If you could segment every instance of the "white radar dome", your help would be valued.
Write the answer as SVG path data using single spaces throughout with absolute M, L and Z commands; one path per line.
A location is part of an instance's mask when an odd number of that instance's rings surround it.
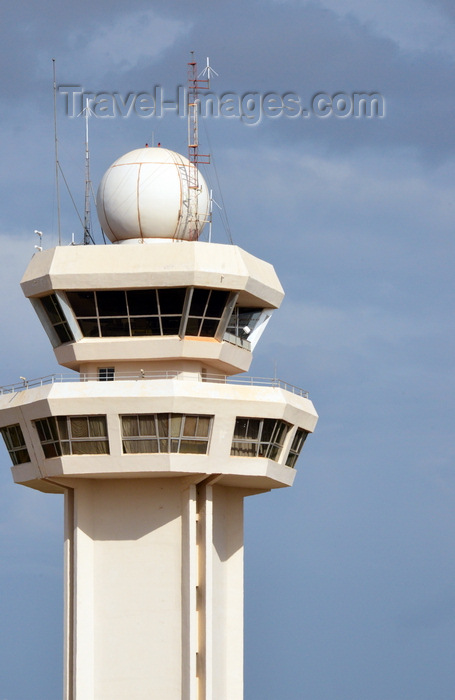
M 119 243 L 140 240 L 145 241 L 157 239 L 196 240 L 209 216 L 209 194 L 207 186 L 201 174 L 196 172 L 196 168 L 188 159 L 177 153 L 161 147 L 146 147 L 132 151 L 121 157 L 111 165 L 102 178 L 97 195 L 97 210 L 101 227 L 112 243 Z

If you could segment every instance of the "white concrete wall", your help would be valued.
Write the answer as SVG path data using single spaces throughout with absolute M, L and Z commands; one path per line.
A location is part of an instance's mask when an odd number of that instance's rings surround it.
M 213 661 L 212 700 L 243 700 L 243 604 L 244 600 L 243 537 L 243 493 L 241 489 L 227 488 L 215 485 L 213 489 L 213 549 L 212 562 L 213 572 L 212 576 L 213 586 L 212 603 L 213 607 L 212 630 L 212 655 Z
M 182 624 L 181 591 L 182 526 L 181 517 L 181 486 L 173 480 L 126 480 L 116 481 L 80 480 L 75 491 L 74 566 L 73 572 L 74 620 L 74 700 L 181 700 L 182 657 L 181 650 Z
M 66 700 L 243 700 L 243 500 L 246 490 L 211 485 L 209 479 L 196 486 L 185 479 L 73 480 L 74 509 L 71 494 L 67 497 L 66 618 L 67 643 Z
M 277 308 L 281 303 L 284 293 L 273 266 L 236 246 L 212 243 L 180 241 L 164 241 L 151 246 L 143 245 L 119 246 L 115 245 L 99 246 L 59 246 L 34 255 L 22 279 L 21 285 L 26 297 L 37 296 L 56 290 L 146 288 L 152 285 L 157 287 L 194 286 L 241 291 L 239 303 L 245 306 L 262 302 L 266 307 Z

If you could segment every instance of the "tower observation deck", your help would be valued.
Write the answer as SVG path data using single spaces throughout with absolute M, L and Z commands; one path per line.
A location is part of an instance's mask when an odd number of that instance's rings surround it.
M 46 492 L 65 494 L 65 700 L 243 700 L 243 498 L 293 484 L 294 466 L 306 438 L 314 429 L 318 417 L 308 396 L 278 382 L 246 381 L 253 351 L 275 309 L 279 307 L 284 293 L 272 266 L 237 247 L 197 241 L 210 207 L 204 178 L 198 174 L 197 227 L 188 185 L 193 165 L 182 156 L 164 148 L 137 149 L 118 159 L 106 172 L 98 189 L 97 205 L 101 226 L 113 245 L 59 247 L 34 254 L 21 283 L 49 337 L 59 364 L 78 373 L 79 381 L 52 382 L 0 392 L 0 430 L 11 457 L 14 482 Z

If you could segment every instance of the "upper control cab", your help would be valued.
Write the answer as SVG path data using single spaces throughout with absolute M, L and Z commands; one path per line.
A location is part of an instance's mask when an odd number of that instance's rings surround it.
M 125 245 L 59 247 L 35 254 L 30 263 L 21 284 L 25 294 L 31 301 L 51 341 L 59 364 L 81 372 L 96 372 L 98 367 L 113 366 L 120 370 L 160 368 L 160 360 L 168 368 L 229 375 L 248 370 L 252 358 L 251 354 L 274 309 L 278 308 L 284 295 L 281 285 L 272 266 L 237 247 L 210 243 L 158 239 L 145 245 L 138 241 Z

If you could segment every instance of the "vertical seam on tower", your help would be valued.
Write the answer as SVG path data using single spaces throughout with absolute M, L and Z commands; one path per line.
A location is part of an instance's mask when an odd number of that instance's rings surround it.
M 213 527 L 213 490 L 209 478 L 199 485 L 197 489 L 198 495 L 197 501 L 198 531 L 197 545 L 198 551 L 198 573 L 197 577 L 198 587 L 198 692 L 198 700 L 212 700 L 213 681 L 212 677 L 213 667 L 213 655 L 212 642 L 213 622 L 212 617 L 213 609 L 212 590 L 213 586 L 212 579 L 213 574 L 212 557 Z
M 196 486 L 192 484 L 183 492 L 184 504 L 184 510 L 182 550 L 182 596 L 183 643 L 182 648 L 182 700 L 198 700 L 197 655 L 198 644 L 197 591 L 198 564 L 197 533 L 197 499 Z

